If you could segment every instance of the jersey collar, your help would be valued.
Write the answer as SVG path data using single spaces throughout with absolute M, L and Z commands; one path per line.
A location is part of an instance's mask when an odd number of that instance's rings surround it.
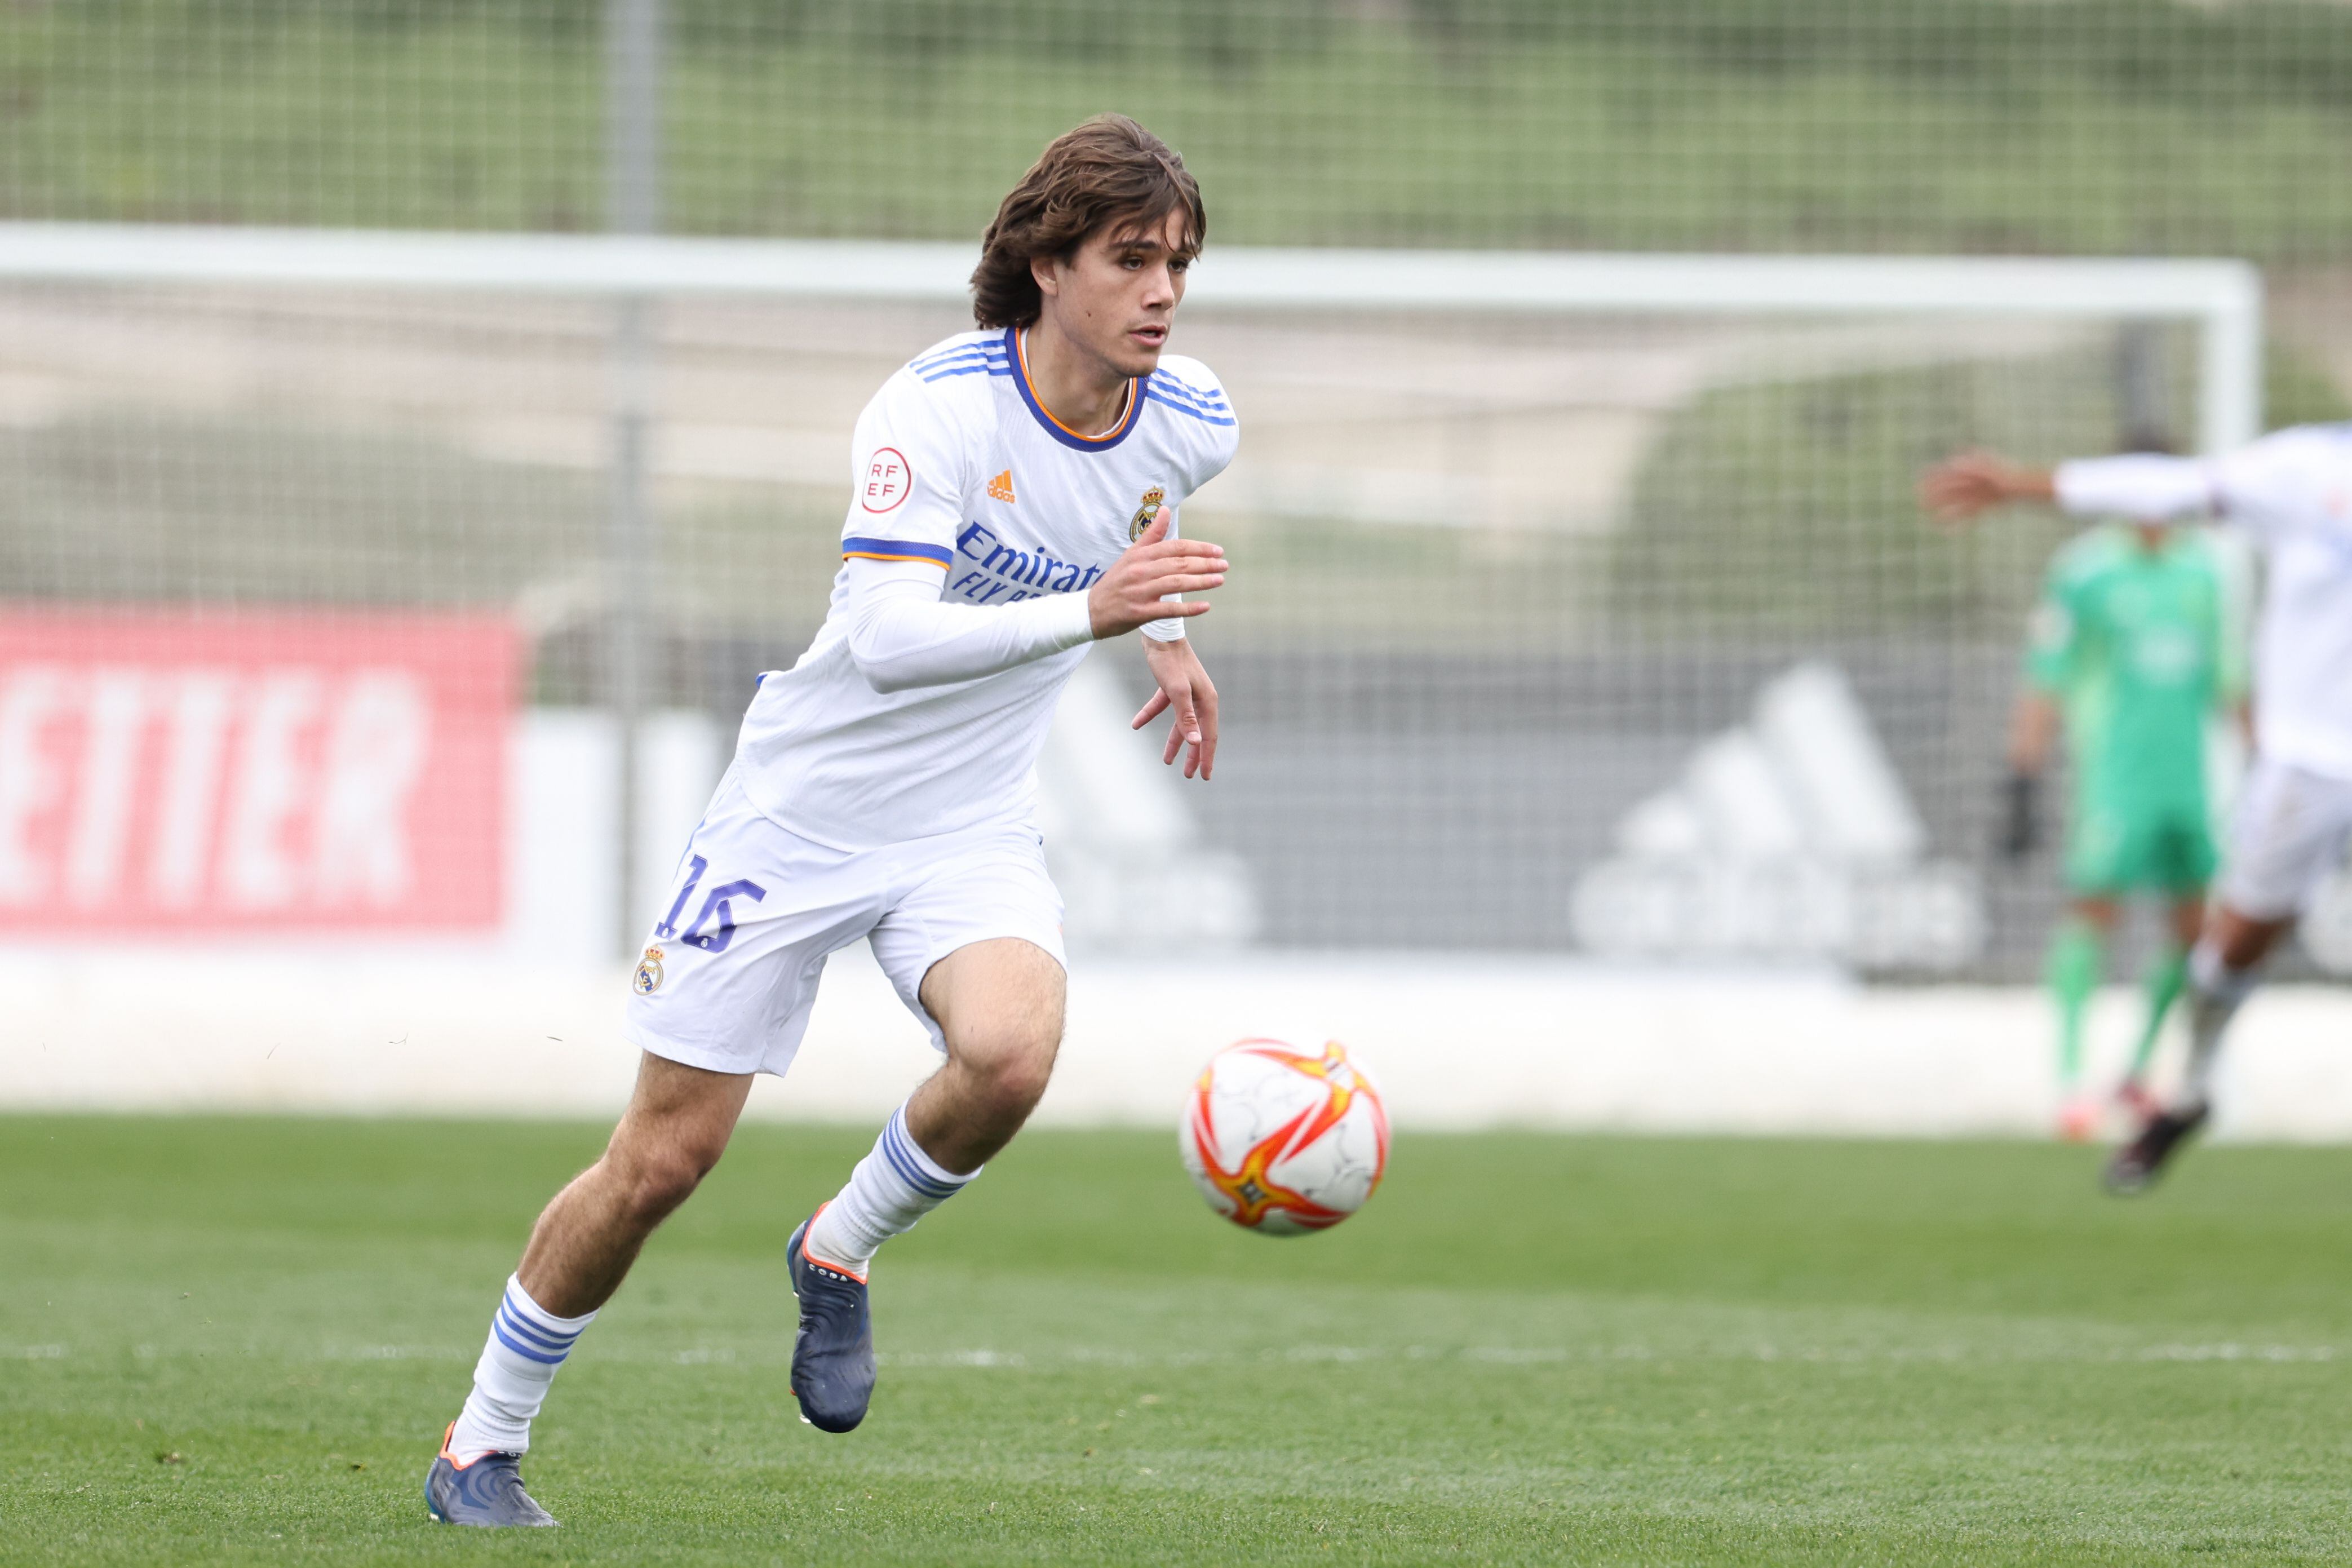
M 1033 416 L 1045 432 L 1062 444 L 1076 450 L 1092 452 L 1108 450 L 1121 442 L 1137 425 L 1145 398 L 1139 382 L 1131 378 L 1128 384 L 1127 405 L 1119 420 L 1110 431 L 1093 437 L 1083 435 L 1060 423 L 1041 403 L 1032 387 L 1026 362 L 1024 339 L 1018 327 L 1007 327 L 1004 336 L 1005 353 L 1012 365 L 1013 384 Z

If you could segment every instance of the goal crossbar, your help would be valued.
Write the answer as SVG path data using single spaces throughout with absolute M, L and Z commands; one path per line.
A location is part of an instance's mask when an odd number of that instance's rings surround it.
M 2198 447 L 2224 450 L 2259 434 L 2262 417 L 2263 289 L 2258 268 L 2235 259 L 1698 255 L 1220 247 L 1196 265 L 1189 292 L 1196 301 L 1231 307 L 1672 315 L 1772 314 L 1822 316 L 1927 314 L 2186 321 L 2199 329 Z M 0 223 L 0 279 L 33 281 L 415 289 L 630 297 L 693 296 L 962 301 L 978 253 L 970 246 L 941 243 L 333 230 L 196 226 Z

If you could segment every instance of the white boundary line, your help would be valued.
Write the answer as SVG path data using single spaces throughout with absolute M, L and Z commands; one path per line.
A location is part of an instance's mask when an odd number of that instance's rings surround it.
M 2189 319 L 2200 324 L 2200 447 L 2216 452 L 2249 440 L 2261 429 L 2263 284 L 2257 268 L 2229 259 L 1770 256 L 1322 249 L 1217 246 L 1194 271 L 1193 298 L 1215 305 L 1296 310 L 1374 309 L 1672 314 L 1941 314 Z M 0 278 L 31 280 L 394 288 L 631 296 L 722 296 L 962 301 L 977 251 L 961 244 L 292 229 L 215 226 L 0 223 Z

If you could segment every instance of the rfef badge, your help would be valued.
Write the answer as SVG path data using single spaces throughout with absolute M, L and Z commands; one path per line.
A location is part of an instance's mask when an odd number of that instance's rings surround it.
M 1166 494 L 1162 487 L 1154 485 L 1143 492 L 1139 509 L 1130 521 L 1129 535 L 1130 542 L 1137 541 L 1150 523 L 1154 513 L 1163 503 Z

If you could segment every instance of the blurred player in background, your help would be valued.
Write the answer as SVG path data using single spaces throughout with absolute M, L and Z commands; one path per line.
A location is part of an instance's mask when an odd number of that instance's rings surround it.
M 2051 468 L 2021 467 L 1990 453 L 1961 453 L 1927 471 L 1921 496 L 1935 514 L 1958 522 L 2008 502 L 2054 503 L 2069 513 L 2178 521 L 2209 516 L 2245 531 L 2263 553 L 2267 573 L 2254 663 L 2255 761 L 2235 810 L 2217 900 L 2190 954 L 2188 977 L 2192 1047 L 2180 1097 L 2147 1116 L 2137 1137 L 2112 1158 L 2106 1175 L 2112 1191 L 2138 1192 L 2210 1114 L 2215 1061 L 2230 1021 L 2256 984 L 2259 967 L 2352 840 L 2352 425 L 2291 427 L 2219 458 L 2188 458 L 2146 454 L 2068 461 Z
M 429 1470 L 425 1491 L 434 1519 L 483 1526 L 553 1524 L 523 1489 L 518 1462 L 556 1372 L 656 1229 L 721 1157 L 756 1072 L 784 1073 L 802 1041 L 827 955 L 863 939 L 945 1059 L 893 1116 L 843 1187 L 790 1236 L 787 1262 L 799 1315 L 791 1384 L 804 1420 L 843 1433 L 865 1418 L 876 1375 L 866 1280 L 877 1249 L 962 1189 L 1015 1134 L 1044 1092 L 1065 1026 L 1061 909 L 1034 824 L 1034 767 L 1061 691 L 1092 641 L 1138 632 L 1155 691 L 1133 722 L 1173 717 L 1162 759 L 1206 780 L 1217 749 L 1217 697 L 1184 632 L 1206 605 L 1181 598 L 1225 581 L 1220 548 L 1174 537 L 1175 509 L 1232 459 L 1238 425 L 1207 367 L 1162 353 L 1206 220 L 1197 184 L 1172 151 L 1129 119 L 1105 115 L 1057 139 L 1001 204 L 972 280 L 978 330 L 937 343 L 890 376 L 857 421 L 841 563 L 824 624 L 794 668 L 762 676 L 730 766 L 682 858 L 673 895 L 635 973 L 625 1032 L 643 1050 L 636 1090 L 603 1157 L 550 1202 L 497 1309 L 470 1394 Z
M 2058 1009 L 2062 1136 L 2085 1141 L 2096 1131 L 2100 1105 L 2081 1085 L 2085 1018 L 2126 898 L 2139 892 L 2166 899 L 2167 941 L 2146 976 L 2147 1010 L 2132 1059 L 2116 1096 L 2137 1120 L 2157 1110 L 2144 1081 L 2165 1017 L 2181 991 L 2216 858 L 2206 785 L 2206 725 L 2218 707 L 2234 701 L 2243 682 L 2226 610 L 2225 572 L 2207 539 L 2157 522 L 2097 527 L 2069 542 L 2051 563 L 2025 659 L 2027 686 L 2012 714 L 2006 852 L 2021 859 L 2037 843 L 2036 789 L 2063 723 L 2072 775 L 2063 873 L 2070 901 L 2049 947 L 2046 975 Z

